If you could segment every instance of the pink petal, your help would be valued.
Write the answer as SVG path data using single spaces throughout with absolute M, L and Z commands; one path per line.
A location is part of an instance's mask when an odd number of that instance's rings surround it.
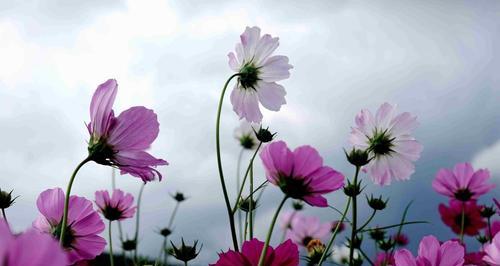
M 271 265 L 269 266 L 298 266 L 299 264 L 299 253 L 297 245 L 296 245 L 290 240 L 288 240 L 277 246 L 274 252 L 274 259 Z
M 279 38 L 274 38 L 269 35 L 270 34 L 266 34 L 261 37 L 261 38 L 258 43 L 255 50 L 254 60 L 256 65 L 259 66 L 274 52 L 279 45 Z
M 232 102 L 234 112 L 238 115 L 240 119 L 245 118 L 249 122 L 260 123 L 263 117 L 259 107 L 258 96 L 256 92 L 252 90 L 243 89 L 238 87 L 236 84 L 230 96 L 231 104 Z
M 435 191 L 443 195 L 451 197 L 454 197 L 454 192 L 458 189 L 456 185 L 458 185 L 454 181 L 454 176 L 453 172 L 448 169 L 440 169 L 436 175 L 436 178 L 433 180 L 432 185 Z
M 417 117 L 413 116 L 409 113 L 407 111 L 396 116 L 391 122 L 392 125 L 390 129 L 391 135 L 391 136 L 396 137 L 402 135 L 409 134 L 418 126 Z
M 14 242 L 10 246 L 10 253 L 9 253 L 7 265 L 12 265 L 35 266 L 41 265 L 62 266 L 68 265 L 67 255 L 65 253 L 61 248 L 56 240 L 51 236 L 47 234 L 42 234 L 36 231 L 30 230 L 18 236 Z
M 454 241 L 447 241 L 441 246 L 440 251 L 440 266 L 459 266 L 463 265 L 464 261 L 464 247 L 459 244 L 458 242 Z
M 251 266 L 246 258 L 241 254 L 237 252 L 230 250 L 227 252 L 219 254 L 219 258 L 217 262 L 215 264 L 211 264 L 211 266 L 233 266 L 237 265 L 246 266 Z
M 258 93 L 259 100 L 264 107 L 272 111 L 279 111 L 282 105 L 286 104 L 285 96 L 286 92 L 283 86 L 273 82 L 270 83 L 261 81 L 262 82 L 258 82 L 257 95 Z
M 467 187 L 471 178 L 474 173 L 473 166 L 469 163 L 460 163 L 456 165 L 455 166 L 453 170 L 455 176 L 458 182 L 458 187 L 463 188 Z
M 237 59 L 235 54 L 232 52 L 231 51 L 228 55 L 229 61 L 229 65 L 232 70 L 236 72 L 239 72 L 240 70 L 240 64 Z
M 289 78 L 290 76 L 290 71 L 288 71 L 294 67 L 289 64 L 289 59 L 285 56 L 275 55 L 277 56 L 272 56 L 267 59 L 264 63 L 260 69 L 259 78 L 266 82 L 274 82 Z
M 383 103 L 379 108 L 376 113 L 375 118 L 375 122 L 378 127 L 378 128 L 383 129 L 389 128 L 389 125 L 392 120 L 394 116 L 395 110 L 396 112 L 395 107 L 388 103 Z
M 108 79 L 104 84 L 99 85 L 92 98 L 90 106 L 90 113 L 91 121 L 89 127 L 90 132 L 95 134 L 100 137 L 101 136 L 107 136 L 107 134 L 113 114 L 112 108 L 117 92 L 117 82 L 113 79 Z
M 99 255 L 103 252 L 106 245 L 107 244 L 105 239 L 97 235 L 90 235 L 92 236 L 79 237 L 73 245 L 74 249 L 69 252 L 69 258 L 71 264 L 76 262 L 80 260 L 87 260 L 94 259 L 98 255 Z
M 419 249 L 418 251 L 419 257 L 421 257 L 425 258 L 429 261 L 434 264 L 438 261 L 439 255 L 440 244 L 438 240 L 434 236 L 430 235 L 431 236 L 425 236 L 421 241 L 419 245 Z
M 417 266 L 416 262 L 414 257 L 410 251 L 406 249 L 402 249 L 397 251 L 394 256 L 396 266 Z
M 44 191 L 38 196 L 37 203 L 38 210 L 47 218 L 52 225 L 57 225 L 62 219 L 64 207 L 65 196 L 63 191 L 59 188 L 55 188 L 53 189 L 49 189 Z
M 252 265 L 258 265 L 258 264 L 262 250 L 264 246 L 264 242 L 259 241 L 255 238 L 252 239 L 244 242 L 242 246 L 242 253 L 247 259 L 250 263 Z M 267 250 L 266 257 L 266 261 L 269 262 L 269 260 L 273 255 L 273 251 L 272 247 L 269 246 Z
M 264 165 L 266 172 L 267 178 L 271 183 L 276 184 L 278 180 L 279 174 L 290 176 L 292 171 L 293 165 L 293 154 L 288 148 L 285 142 L 281 141 L 277 141 L 266 145 L 260 153 L 260 156 Z
M 301 177 L 307 177 L 315 171 L 322 167 L 323 161 L 322 157 L 319 154 L 316 149 L 310 146 L 306 145 L 305 146 L 301 146 L 295 149 L 293 153 L 294 157 L 293 158 L 293 175 Z
M 119 165 L 122 174 L 128 173 L 133 176 L 141 178 L 144 182 L 153 181 L 157 175 L 161 182 L 162 177 L 161 173 L 153 168 L 159 165 L 168 165 L 168 162 L 164 160 L 155 158 L 148 153 L 143 151 L 120 151 L 115 155 L 115 159 Z
M 328 207 L 328 204 L 327 199 L 320 195 L 316 194 L 312 195 L 308 195 L 303 197 L 302 199 L 310 205 L 312 206 L 321 207 Z
M 322 194 L 331 192 L 343 187 L 344 185 L 344 176 L 340 173 L 331 168 L 326 166 L 322 166 L 312 173 L 310 175 L 310 182 L 309 187 L 313 193 L 320 193 Z
M 257 44 L 260 39 L 260 28 L 256 27 L 246 27 L 245 31 L 244 32 L 240 37 L 241 43 L 243 47 L 244 56 L 245 62 L 250 62 L 253 58 Z

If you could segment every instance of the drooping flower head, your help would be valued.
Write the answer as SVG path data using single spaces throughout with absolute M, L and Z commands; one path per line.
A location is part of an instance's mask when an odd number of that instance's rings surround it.
M 120 221 L 128 218 L 132 218 L 135 214 L 136 208 L 133 204 L 134 198 L 130 193 L 125 193 L 119 189 L 114 189 L 110 198 L 109 192 L 104 190 L 95 192 L 95 202 L 98 207 L 105 218 L 111 221 L 120 220 Z
M 238 126 L 234 131 L 234 136 L 236 140 L 238 140 L 240 145 L 245 149 L 254 149 L 258 146 L 257 145 L 259 142 L 255 133 L 255 130 L 259 130 L 260 126 L 260 124 L 256 124 L 250 123 L 245 120 L 241 120 L 239 128 Z
M 438 241 L 438 239 L 431 235 L 432 236 L 427 236 L 422 239 L 419 245 L 418 256 L 415 258 L 410 251 L 406 249 L 398 250 L 394 256 L 396 266 L 462 266 L 464 262 L 464 248 L 458 241 L 447 241 L 442 244 Z
M 63 240 L 63 246 L 68 255 L 69 263 L 72 264 L 78 261 L 92 259 L 101 254 L 106 245 L 106 241 L 98 235 L 105 230 L 105 226 L 99 215 L 93 208 L 92 202 L 82 197 L 74 196 L 69 197 L 68 218 L 68 223 Z M 40 194 L 37 200 L 37 207 L 41 214 L 33 223 L 33 227 L 41 232 L 47 233 L 53 235 L 56 239 L 60 238 L 65 196 L 61 188 L 55 188 L 46 190 Z
M 169 164 L 165 160 L 156 158 L 145 151 L 157 137 L 159 132 L 159 125 L 156 114 L 151 110 L 141 106 L 132 107 L 124 111 L 117 117 L 114 116 L 113 105 L 117 92 L 117 83 L 115 79 L 111 79 L 100 85 L 99 85 L 93 96 L 90 107 L 90 114 L 91 120 L 88 126 L 90 137 L 88 150 L 90 159 L 100 164 L 114 166 L 120 169 L 121 174 L 127 173 L 140 178 L 145 182 L 154 180 L 155 176 L 159 176 L 160 181 L 162 176 L 155 168 L 159 165 L 165 165 Z
M 41 265 L 62 266 L 68 265 L 67 256 L 65 252 L 61 248 L 56 240 L 50 236 L 45 234 L 42 234 L 32 229 L 21 234 L 13 235 L 10 230 L 7 224 L 4 220 L 0 219 L 0 265 L 5 266 L 37 266 Z
M 414 171 L 414 167 L 413 163 L 418 159 L 423 148 L 421 144 L 412 136 L 412 132 L 418 125 L 416 117 L 407 112 L 398 114 L 395 106 L 385 103 L 380 106 L 375 115 L 368 110 L 362 110 L 355 118 L 355 125 L 352 129 L 349 140 L 355 148 L 367 151 L 372 159 L 364 168 L 374 183 L 381 185 L 389 185 L 392 179 L 401 180 L 408 180 Z
M 235 51 L 228 54 L 230 68 L 237 73 L 239 73 L 238 80 L 230 96 L 233 109 L 238 115 L 240 119 L 244 118 L 248 121 L 257 123 L 261 122 L 263 116 L 260 110 L 259 103 L 268 110 L 275 111 L 279 111 L 282 105 L 286 103 L 285 97 L 286 93 L 284 87 L 275 82 L 288 78 L 290 74 L 289 70 L 293 67 L 288 62 L 288 57 L 279 55 L 271 56 L 279 44 L 278 38 L 274 38 L 267 34 L 261 35 L 261 30 L 257 27 L 247 27 L 240 37 L 241 43 L 236 44 Z
M 464 234 L 468 235 L 473 236 L 477 235 L 481 229 L 486 227 L 486 223 L 480 214 L 481 206 L 478 206 L 475 201 L 463 202 L 456 200 L 450 200 L 449 205 L 441 204 L 439 206 L 439 212 L 441 216 L 442 221 L 453 230 L 456 234 L 460 234 L 461 229 L 462 215 L 462 209 L 466 210 L 465 211 L 464 222 Z
M 461 201 L 476 200 L 480 196 L 485 194 L 496 186 L 492 183 L 488 183 L 490 176 L 488 169 L 480 169 L 475 171 L 470 163 L 460 163 L 455 166 L 453 170 L 449 169 L 440 169 L 436 175 L 436 177 L 433 181 L 432 185 L 435 191 L 441 194 Z
M 312 206 L 324 207 L 328 206 L 327 200 L 322 195 L 336 190 L 344 186 L 344 176 L 340 173 L 330 167 L 323 165 L 323 159 L 315 149 L 310 146 L 302 146 L 297 148 L 292 152 L 283 141 L 278 141 L 269 144 L 263 148 L 260 154 L 266 173 L 267 179 L 273 184 L 279 186 L 282 191 L 289 197 L 296 199 L 300 199 Z
M 497 233 L 490 244 L 487 244 L 484 248 L 485 255 L 483 258 L 483 260 L 491 265 L 496 266 L 500 266 L 500 233 Z
M 292 220 L 289 231 L 287 231 L 287 238 L 291 239 L 295 243 L 302 246 L 306 247 L 310 241 L 315 239 L 322 240 L 330 234 L 331 230 L 331 223 L 321 223 L 319 217 L 311 216 L 305 216 L 297 213 Z
M 237 252 L 230 250 L 228 252 L 220 253 L 218 261 L 210 266 L 257 266 L 258 264 L 261 253 L 264 246 L 264 243 L 254 238 L 248 241 L 245 241 L 242 246 L 241 252 Z M 268 247 L 265 260 L 265 266 L 299 266 L 299 253 L 297 245 L 288 240 L 273 249 L 272 247 Z

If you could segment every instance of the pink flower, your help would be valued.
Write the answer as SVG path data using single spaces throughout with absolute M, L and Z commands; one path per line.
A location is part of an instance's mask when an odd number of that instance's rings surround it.
M 418 256 L 415 258 L 409 250 L 405 249 L 400 250 L 395 253 L 395 265 L 398 266 L 462 266 L 464 262 L 464 247 L 455 241 L 447 241 L 441 245 L 435 237 L 431 235 L 432 236 L 427 236 L 422 239 L 419 245 Z
M 442 221 L 453 230 L 456 234 L 459 234 L 461 230 L 462 213 L 462 209 L 465 208 L 464 230 L 464 234 L 468 235 L 473 236 L 477 235 L 481 229 L 486 227 L 486 223 L 480 214 L 481 207 L 477 205 L 475 201 L 463 202 L 455 200 L 450 200 L 449 207 L 443 204 L 439 204 L 439 212 L 441 216 Z
M 477 266 L 488 266 L 483 260 L 485 253 L 481 251 L 480 252 L 476 252 L 468 253 L 465 254 L 464 259 L 465 260 L 464 265 L 470 266 L 468 265 Z
M 159 125 L 156 114 L 153 111 L 141 106 L 132 107 L 124 111 L 117 117 L 114 116 L 113 105 L 117 91 L 117 85 L 116 80 L 110 79 L 98 87 L 93 96 L 90 107 L 90 115 L 91 119 L 88 128 L 90 135 L 89 148 L 89 158 L 99 164 L 115 166 L 119 168 L 122 174 L 127 173 L 140 178 L 145 182 L 154 180 L 156 174 L 161 181 L 162 175 L 154 168 L 159 165 L 167 165 L 168 163 L 164 160 L 155 158 L 146 151 L 159 134 Z
M 408 237 L 404 234 L 402 233 L 398 233 L 400 234 L 396 234 L 392 237 L 395 243 L 399 246 L 404 246 L 408 245 L 409 241 Z
M 71 196 L 69 200 L 68 215 L 68 225 L 63 242 L 63 246 L 68 254 L 69 263 L 72 264 L 78 261 L 92 259 L 101 254 L 106 245 L 106 241 L 98 235 L 104 231 L 105 226 L 99 215 L 93 208 L 92 202 L 82 197 L 75 196 Z M 41 232 L 50 234 L 59 239 L 64 206 L 65 195 L 60 188 L 46 190 L 40 194 L 37 200 L 37 207 L 41 214 L 33 223 L 33 227 Z
M 242 252 L 237 252 L 230 250 L 228 252 L 220 253 L 218 261 L 214 264 L 210 264 L 213 266 L 257 266 L 264 244 L 264 243 L 254 238 L 254 239 L 244 242 L 242 248 Z M 299 266 L 299 254 L 297 246 L 289 240 L 287 240 L 281 244 L 275 249 L 268 247 L 268 249 L 264 266 Z
M 279 44 L 278 38 L 274 38 L 267 34 L 261 36 L 261 30 L 257 27 L 247 27 L 244 32 L 240 37 L 242 43 L 237 43 L 235 49 L 235 53 L 231 52 L 228 55 L 230 68 L 239 74 L 238 81 L 233 90 L 230 97 L 233 109 L 238 115 L 240 119 L 244 118 L 250 122 L 261 122 L 263 116 L 259 107 L 259 103 L 268 110 L 275 111 L 279 111 L 282 105 L 286 103 L 285 97 L 286 93 L 284 87 L 275 82 L 288 78 L 290 74 L 289 70 L 293 67 L 288 62 L 288 57 L 279 55 L 271 56 Z
M 485 194 L 495 187 L 495 184 L 488 183 L 490 176 L 488 169 L 480 169 L 475 171 L 470 163 L 460 163 L 455 166 L 453 170 L 447 169 L 440 169 L 436 175 L 436 177 L 433 181 L 432 186 L 440 194 L 462 201 L 467 201 L 471 199 L 476 200 L 480 196 Z
M 389 252 L 390 253 L 380 252 L 382 253 L 378 253 L 374 262 L 374 265 L 377 266 L 395 266 L 393 265 L 400 266 L 395 264 L 394 256 Z
M 297 213 L 291 223 L 291 228 L 287 232 L 287 238 L 291 239 L 295 243 L 305 247 L 311 240 L 316 239 L 321 240 L 328 236 L 331 231 L 331 223 L 321 223 L 319 218 L 314 216 L 305 216 Z
M 314 148 L 307 146 L 303 146 L 296 148 L 292 153 L 284 141 L 279 141 L 271 143 L 264 147 L 260 154 L 266 173 L 267 179 L 273 184 L 279 186 L 282 191 L 289 197 L 303 200 L 313 206 L 324 207 L 328 206 L 327 200 L 322 195 L 336 190 L 344 186 L 344 176 L 335 170 L 327 166 L 323 166 L 323 159 Z
M 280 218 L 279 225 L 282 230 L 287 230 L 291 228 L 292 221 L 297 217 L 300 215 L 296 212 L 298 211 L 285 211 L 280 214 Z
M 108 191 L 95 191 L 95 202 L 98 207 L 105 218 L 112 221 L 118 220 L 122 220 L 133 217 L 137 208 L 133 205 L 132 207 L 134 199 L 132 195 L 128 193 L 125 194 L 124 192 L 118 189 L 115 189 L 112 194 L 111 198 Z
M 497 233 L 493 239 L 492 243 L 488 244 L 484 247 L 484 251 L 486 255 L 483 258 L 483 260 L 493 266 L 500 266 L 500 233 Z
M 65 253 L 61 248 L 56 240 L 46 234 L 42 234 L 32 229 L 21 234 L 13 235 L 5 221 L 0 218 L 0 265 L 5 266 L 35 266 L 40 265 L 63 266 L 68 265 L 67 261 L 67 257 Z
M 376 184 L 383 185 L 389 185 L 392 179 L 401 180 L 408 180 L 414 172 L 414 167 L 413 162 L 418 159 L 423 148 L 421 144 L 417 142 L 411 134 L 418 124 L 415 117 L 406 112 L 397 115 L 396 107 L 385 102 L 377 111 L 375 116 L 368 110 L 363 110 L 356 116 L 355 121 L 356 126 L 352 128 L 349 140 L 355 148 L 367 151 L 373 159 L 362 169 L 367 172 L 370 177 Z
M 259 141 L 256 136 L 255 131 L 259 132 L 260 124 L 256 124 L 250 123 L 245 120 L 242 120 L 239 127 L 237 127 L 234 131 L 234 135 L 235 139 L 239 141 L 240 145 L 245 149 L 254 149 L 256 148 Z

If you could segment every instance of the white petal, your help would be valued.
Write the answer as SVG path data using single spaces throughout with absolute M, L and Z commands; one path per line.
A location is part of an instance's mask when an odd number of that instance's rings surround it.
M 288 78 L 290 75 L 289 69 L 293 68 L 288 62 L 288 57 L 284 56 L 271 56 L 265 61 L 260 69 L 259 78 L 266 82 L 273 82 L 281 80 Z
M 285 96 L 286 94 L 284 87 L 276 83 L 259 82 L 257 86 L 258 86 L 257 91 L 261 104 L 266 108 L 272 111 L 279 111 L 282 105 L 286 104 Z
M 258 66 L 262 65 L 262 63 L 266 61 L 266 60 L 276 49 L 279 45 L 279 38 L 272 38 L 269 34 L 265 34 L 260 40 L 256 47 L 254 59 L 256 65 Z

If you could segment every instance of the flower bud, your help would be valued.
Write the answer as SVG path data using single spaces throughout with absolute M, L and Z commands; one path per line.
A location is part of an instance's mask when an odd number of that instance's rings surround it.
M 344 223 L 342 223 L 339 221 L 333 221 L 332 224 L 331 232 L 334 232 L 338 225 L 338 229 L 337 233 L 338 233 L 342 232 L 345 228 L 345 227 Z
M 176 192 L 176 194 L 172 195 L 171 195 L 174 200 L 180 203 L 181 202 L 187 199 L 184 195 L 184 194 L 180 192 Z
M 180 247 L 176 247 L 170 240 L 172 247 L 172 251 L 171 249 L 170 255 L 171 255 L 177 259 L 186 263 L 196 258 L 201 250 L 201 246 L 199 251 L 197 251 L 197 247 L 198 241 L 194 241 L 194 242 L 192 246 L 186 246 L 184 241 L 182 238 L 182 243 Z
M 408 245 L 409 241 L 407 236 L 405 234 L 401 233 L 397 234 L 396 233 L 393 237 L 392 236 L 393 240 L 397 246 L 404 246 Z
M 122 249 L 126 251 L 132 251 L 136 249 L 137 243 L 135 240 L 131 239 L 132 240 L 125 240 L 122 244 Z
M 303 209 L 304 205 L 301 201 L 297 200 L 295 200 L 292 202 L 292 206 L 294 210 L 299 211 Z
M 166 227 L 162 229 L 161 229 L 159 233 L 161 234 L 159 235 L 163 235 L 161 236 L 168 237 L 171 233 L 172 235 L 172 230 Z
M 361 247 L 362 241 L 363 240 L 362 236 L 355 236 L 354 241 L 349 240 L 348 243 L 349 241 L 349 247 L 351 247 L 351 246 L 355 248 L 355 249 L 359 249 Z
M 307 251 L 307 259 L 308 265 L 314 265 L 318 264 L 323 254 L 326 250 L 326 246 L 318 239 L 314 239 L 310 241 L 309 242 L 306 247 Z
M 352 197 L 354 197 L 358 195 L 362 192 L 361 185 L 361 181 L 360 181 L 356 184 L 352 184 L 348 179 L 348 183 L 347 186 L 344 187 L 344 192 L 347 196 Z
M 257 203 L 255 200 L 251 199 L 248 197 L 245 199 L 242 197 L 239 202 L 238 205 L 239 209 L 245 212 L 249 212 L 250 210 L 250 202 L 252 202 L 251 208 L 252 206 L 252 211 L 254 211 L 256 208 Z
M 17 198 L 18 197 L 12 198 L 12 189 L 8 194 L 6 191 L 2 191 L 0 188 L 0 209 L 6 209 L 10 207 L 14 202 Z
M 391 239 L 387 239 L 389 240 L 382 240 L 378 242 L 379 248 L 384 251 L 386 251 L 386 252 L 390 250 L 395 246 L 395 242 Z
M 344 150 L 344 151 L 348 161 L 353 165 L 357 167 L 361 167 L 369 163 L 369 161 L 370 161 L 368 152 L 358 149 L 357 149 L 353 147 L 351 151 L 348 154 L 346 150 Z
M 482 245 L 487 244 L 485 243 L 489 242 L 489 238 L 486 236 L 480 235 L 476 237 L 477 241 Z
M 384 240 L 386 232 L 384 230 L 377 228 L 375 228 L 369 232 L 370 237 L 374 240 L 376 241 L 380 241 Z
M 267 128 L 263 128 L 261 125 L 258 131 L 254 131 L 257 137 L 257 139 L 263 143 L 269 142 L 273 140 L 274 136 L 278 133 L 272 133 L 268 130 L 268 126 Z
M 490 218 L 496 214 L 496 210 L 495 207 L 491 206 L 491 207 L 484 206 L 480 211 L 481 216 L 485 218 Z
M 366 196 L 368 204 L 372 209 L 377 210 L 381 210 L 385 209 L 387 204 L 388 200 L 384 201 L 383 199 L 382 201 L 382 196 L 381 196 L 378 198 L 374 198 L 372 194 L 370 198 L 369 198 Z

